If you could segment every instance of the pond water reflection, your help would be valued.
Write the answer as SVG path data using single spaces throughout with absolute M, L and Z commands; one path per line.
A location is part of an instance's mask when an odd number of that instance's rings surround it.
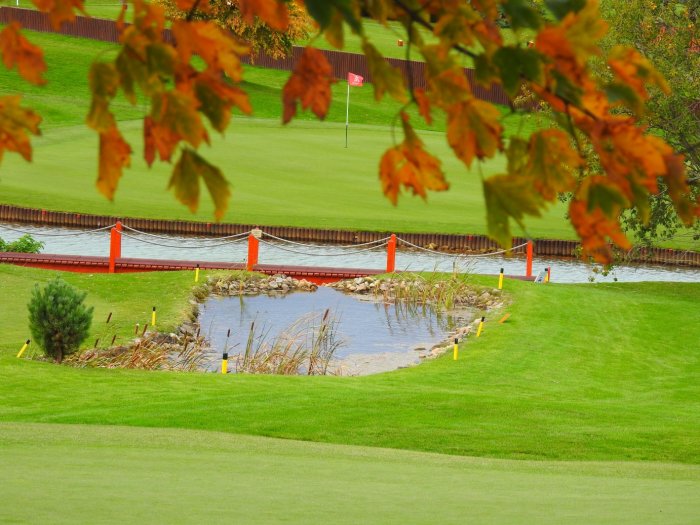
M 252 321 L 266 336 L 266 340 L 272 340 L 300 318 L 311 313 L 322 314 L 328 308 L 338 321 L 337 335 L 344 342 L 336 352 L 332 368 L 340 367 L 343 374 L 365 374 L 391 370 L 419 362 L 417 347 L 422 347 L 428 350 L 435 344 L 445 339 L 449 331 L 470 321 L 469 311 L 463 310 L 444 314 L 427 307 L 409 308 L 367 300 L 361 300 L 327 287 L 319 287 L 316 292 L 298 292 L 285 295 L 266 295 L 235 297 L 210 297 L 200 309 L 200 325 L 203 334 L 209 338 L 216 353 L 211 360 L 213 369 L 225 348 L 231 355 L 239 353 L 245 349 Z M 229 339 L 226 334 L 231 330 Z

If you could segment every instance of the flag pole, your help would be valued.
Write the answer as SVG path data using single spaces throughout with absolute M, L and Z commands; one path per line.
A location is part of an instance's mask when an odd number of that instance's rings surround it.
M 350 84 L 348 80 L 347 82 L 347 91 L 346 108 L 346 112 L 345 135 L 345 148 L 349 147 L 348 146 L 348 136 L 349 114 L 349 104 L 350 88 Z

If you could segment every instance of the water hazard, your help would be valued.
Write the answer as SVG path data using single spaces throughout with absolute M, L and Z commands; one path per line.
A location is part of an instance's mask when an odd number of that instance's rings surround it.
M 250 331 L 251 323 L 255 322 L 256 339 L 264 338 L 267 345 L 300 319 L 314 313 L 318 319 L 328 308 L 337 321 L 335 336 L 340 344 L 334 354 L 329 369 L 338 369 L 342 375 L 362 375 L 391 370 L 419 362 L 419 355 L 430 350 L 433 345 L 445 339 L 450 330 L 467 324 L 472 318 L 467 310 L 443 314 L 429 308 L 410 308 L 368 300 L 361 300 L 328 287 L 320 287 L 314 292 L 297 292 L 284 295 L 266 295 L 235 297 L 210 297 L 200 309 L 200 325 L 202 333 L 208 337 L 215 353 L 210 361 L 210 368 L 216 367 L 223 351 L 227 351 L 232 356 L 245 350 Z
M 127 231 L 122 240 L 122 257 L 233 262 L 243 262 L 248 254 L 245 240 L 234 242 L 221 242 L 215 239 L 175 236 L 153 236 Z M 619 266 L 608 277 L 595 272 L 596 267 L 577 260 L 535 257 L 533 266 L 536 273 L 551 265 L 553 282 L 568 283 L 595 281 L 599 282 L 624 281 L 671 281 L 700 282 L 700 269 L 695 268 L 642 264 Z M 259 263 L 374 269 L 385 268 L 386 256 L 384 248 L 362 251 L 327 245 L 301 247 L 272 242 L 260 245 Z M 400 249 L 396 257 L 396 269 L 411 271 L 449 271 L 456 270 L 485 274 L 495 274 L 504 267 L 506 274 L 523 275 L 526 268 L 523 255 L 475 257 L 447 255 Z M 81 230 L 14 224 L 0 224 L 0 237 L 8 241 L 16 240 L 26 231 L 45 243 L 44 253 L 107 256 L 109 251 L 109 232 L 105 231 L 79 234 Z

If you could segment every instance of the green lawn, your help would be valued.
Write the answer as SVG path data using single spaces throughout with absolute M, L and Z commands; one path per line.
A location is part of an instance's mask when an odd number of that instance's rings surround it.
M 428 203 L 406 196 L 395 208 L 381 195 L 377 174 L 380 155 L 392 144 L 391 123 L 398 107 L 394 104 L 375 105 L 370 87 L 353 89 L 349 146 L 345 149 L 345 87 L 340 83 L 335 86 L 334 102 L 326 124 L 317 122 L 308 115 L 286 127 L 279 125 L 280 91 L 287 73 L 247 67 L 247 87 L 256 109 L 255 118 L 237 118 L 223 140 L 214 135 L 211 149 L 204 148 L 206 156 L 222 168 L 233 185 L 233 200 L 224 220 L 229 222 L 351 229 L 485 233 L 484 207 L 479 172 L 487 176 L 504 170 L 504 158 L 498 158 L 469 173 L 451 153 L 438 124 L 435 130 L 424 129 L 423 138 L 430 149 L 445 161 L 443 165 L 452 185 L 451 191 L 429 196 Z M 157 218 L 211 220 L 213 213 L 209 198 L 205 196 L 199 213 L 193 216 L 166 191 L 171 166 L 158 165 L 149 171 L 140 157 L 140 124 L 133 120 L 144 113 L 144 107 L 132 107 L 120 99 L 115 104 L 126 135 L 133 141 L 136 153 L 132 168 L 127 171 L 112 205 L 98 195 L 93 183 L 96 176 L 96 136 L 82 124 L 88 105 L 88 90 L 85 72 L 91 59 L 115 52 L 113 45 L 34 32 L 30 38 L 45 49 L 51 67 L 46 89 L 28 86 L 13 73 L 0 70 L 0 82 L 24 94 L 27 102 L 46 115 L 45 135 L 35 141 L 34 161 L 30 164 L 12 155 L 6 156 L 1 168 L 0 202 L 50 209 Z M 570 239 L 573 235 L 559 206 L 544 219 L 530 222 L 532 235 Z M 509 130 L 526 132 L 531 122 L 522 131 L 507 117 Z
M 698 515 L 700 479 L 700 307 L 700 284 L 666 283 L 543 285 L 507 280 L 511 318 L 501 326 L 490 313 L 482 337 L 463 343 L 458 362 L 447 356 L 414 368 L 364 377 L 292 377 L 81 369 L 14 357 L 28 333 L 25 307 L 34 282 L 44 282 L 57 273 L 2 265 L 0 269 L 0 442 L 0 522 L 77 522 L 89 506 L 91 522 L 148 521 L 155 511 L 163 523 L 210 522 L 461 523 L 468 517 L 480 523 L 689 523 Z M 169 331 L 181 320 L 193 272 L 110 275 L 64 274 L 65 280 L 86 291 L 96 313 L 89 344 L 105 331 L 104 318 L 111 311 L 119 338 L 127 338 L 136 322 L 147 322 L 152 304 L 158 306 L 160 330 Z M 493 278 L 474 277 L 476 282 L 492 286 Z M 36 495 L 36 486 L 52 488 Z M 30 505 L 39 496 L 42 505 Z
M 514 301 L 511 319 L 503 326 L 489 319 L 484 336 L 467 344 L 458 363 L 445 358 L 410 369 L 360 378 L 229 376 L 210 374 L 154 373 L 120 370 L 79 370 L 14 358 L 27 335 L 25 306 L 34 281 L 47 279 L 51 273 L 2 265 L 0 277 L 7 299 L 1 308 L 0 421 L 13 421 L 190 428 L 348 444 L 410 449 L 451 454 L 531 459 L 636 460 L 700 463 L 700 357 L 697 343 L 700 339 L 700 284 L 535 285 L 518 281 L 506 281 Z M 65 279 L 88 292 L 89 303 L 96 305 L 96 322 L 89 344 L 100 335 L 108 310 L 126 335 L 136 322 L 144 322 L 152 305 L 158 305 L 161 327 L 167 331 L 177 322 L 193 275 L 188 273 L 97 275 L 66 274 Z
M 0 424 L 0 523 L 274 523 L 489 524 L 504 523 L 562 524 L 585 523 L 608 524 L 692 524 L 700 513 L 700 469 L 694 466 L 624 462 L 606 463 L 570 463 L 487 460 L 372 448 L 331 445 L 197 431 L 72 425 Z

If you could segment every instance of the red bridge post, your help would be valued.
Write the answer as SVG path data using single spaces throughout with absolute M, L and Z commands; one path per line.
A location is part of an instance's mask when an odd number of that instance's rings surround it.
M 121 237 L 122 225 L 120 221 L 117 221 L 115 225 L 110 232 L 110 244 L 109 267 L 109 273 L 115 273 L 116 261 L 117 258 L 121 258 Z
M 395 270 L 395 260 L 397 240 L 395 234 L 392 234 L 388 242 L 387 247 L 387 254 L 386 273 L 393 273 Z
M 258 264 L 259 246 L 259 241 L 254 229 L 249 235 L 248 238 L 248 255 L 246 265 L 246 271 L 252 271 L 254 267 Z

